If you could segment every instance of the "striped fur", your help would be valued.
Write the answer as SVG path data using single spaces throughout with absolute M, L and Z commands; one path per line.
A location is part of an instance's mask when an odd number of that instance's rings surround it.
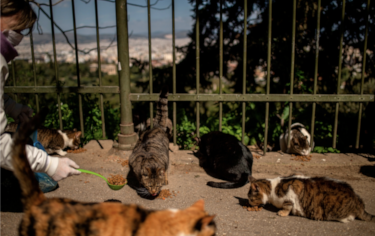
M 208 214 L 204 211 L 204 201 L 200 200 L 191 206 L 183 210 L 176 210 L 172 211 L 169 209 L 158 211 L 147 210 L 134 204 L 130 205 L 124 205 L 118 202 L 90 203 L 80 202 L 62 198 L 46 198 L 40 189 L 27 159 L 25 147 L 29 135 L 35 130 L 41 119 L 39 115 L 32 119 L 30 123 L 22 126 L 19 131 L 14 136 L 12 155 L 15 175 L 19 181 L 22 191 L 24 210 L 24 214 L 19 229 L 19 235 L 26 236 L 36 235 L 40 236 L 55 235 L 60 235 L 71 236 L 75 235 L 108 236 L 167 236 L 186 235 L 209 236 L 215 235 L 216 227 L 213 219 L 215 217 Z
M 158 104 L 157 105 L 157 111 L 153 128 L 148 130 L 141 134 L 132 153 L 129 158 L 129 163 L 132 173 L 134 173 L 141 187 L 146 188 L 149 194 L 154 197 L 159 193 L 163 185 L 167 185 L 168 183 L 167 173 L 169 164 L 169 139 L 168 135 L 169 131 L 167 126 L 168 112 L 168 91 L 165 87 L 161 92 Z
M 375 222 L 375 217 L 365 211 L 365 206 L 362 200 L 354 191 L 350 185 L 342 181 L 330 179 L 325 177 L 314 177 L 312 178 L 300 175 L 295 175 L 287 177 L 280 177 L 273 179 L 263 179 L 257 180 L 252 177 L 248 178 L 251 184 L 248 195 L 250 206 L 259 206 L 269 203 L 281 209 L 277 214 L 281 216 L 287 216 L 291 213 L 294 215 L 306 217 L 310 219 L 322 221 L 340 221 L 346 223 L 356 218 L 367 221 Z

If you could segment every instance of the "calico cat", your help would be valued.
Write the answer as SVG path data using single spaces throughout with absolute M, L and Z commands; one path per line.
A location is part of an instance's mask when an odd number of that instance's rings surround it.
M 234 136 L 217 131 L 214 131 L 202 136 L 200 140 L 198 140 L 199 150 L 196 154 L 199 158 L 200 166 L 211 171 L 220 178 L 221 178 L 232 182 L 224 182 L 220 183 L 212 182 L 207 183 L 208 186 L 219 188 L 236 188 L 244 186 L 248 181 L 248 176 L 251 176 L 252 172 L 253 157 L 251 151 Z
M 148 193 L 154 197 L 157 196 L 160 191 L 162 186 L 168 184 L 167 174 L 169 163 L 169 148 L 168 127 L 166 126 L 168 115 L 168 88 L 163 88 L 160 94 L 159 101 L 157 104 L 157 110 L 155 119 L 158 123 L 154 123 L 154 127 L 142 133 L 134 148 L 132 153 L 129 158 L 130 171 L 134 174 L 140 185 L 147 189 Z
M 22 200 L 24 208 L 24 214 L 19 227 L 19 235 L 37 235 L 41 236 L 54 235 L 73 235 L 130 236 L 169 236 L 186 235 L 209 236 L 215 235 L 216 226 L 213 220 L 214 216 L 207 214 L 204 210 L 204 200 L 199 200 L 190 207 L 183 210 L 171 209 L 158 211 L 148 210 L 134 204 L 130 205 L 126 205 L 116 202 L 92 203 L 80 202 L 64 198 L 46 198 L 40 189 L 37 181 L 32 171 L 26 155 L 25 146 L 29 136 L 40 121 L 42 117 L 38 114 L 32 118 L 30 124 L 22 125 L 19 131 L 14 135 L 12 153 L 14 173 L 20 184 L 22 191 Z
M 259 206 L 268 203 L 282 209 L 277 213 L 281 216 L 287 216 L 291 213 L 294 215 L 300 216 L 315 220 L 334 221 L 339 221 L 345 223 L 349 222 L 357 218 L 362 220 L 375 222 L 375 216 L 370 214 L 365 211 L 365 206 L 362 200 L 354 191 L 350 185 L 342 181 L 331 179 L 324 177 L 309 177 L 301 175 L 295 175 L 287 177 L 280 177 L 273 179 L 261 179 L 257 180 L 251 176 L 249 179 L 251 185 L 248 195 L 250 206 Z
M 80 143 L 81 131 L 77 131 L 76 129 L 70 130 L 59 130 L 50 128 L 42 127 L 37 128 L 37 137 L 38 141 L 42 144 L 48 154 L 58 153 L 60 156 L 64 156 L 68 153 L 62 150 L 68 147 L 74 149 L 79 148 Z M 19 123 L 11 122 L 13 123 L 8 124 L 4 132 L 16 132 Z
M 60 130 L 42 127 L 37 129 L 38 133 L 37 137 L 39 142 L 41 143 L 49 155 L 50 154 L 56 153 L 63 157 L 68 153 L 62 150 L 68 147 L 74 149 L 78 149 L 80 144 L 81 131 L 77 131 L 76 129 L 70 130 Z
M 279 137 L 281 151 L 285 153 L 303 155 L 309 155 L 314 146 L 310 147 L 311 139 L 311 137 L 309 133 L 305 128 L 305 126 L 300 123 L 295 123 L 291 125 L 291 130 L 290 132 L 286 131 L 285 133 L 281 134 L 280 139 Z M 290 148 L 287 148 L 288 138 L 290 138 Z

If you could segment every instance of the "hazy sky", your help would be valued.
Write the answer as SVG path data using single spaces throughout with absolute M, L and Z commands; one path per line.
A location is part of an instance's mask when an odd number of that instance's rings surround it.
M 72 2 L 74 1 L 75 5 L 76 19 L 76 23 L 77 27 L 84 26 L 95 26 L 95 0 L 64 0 L 64 1 L 53 7 L 53 16 L 56 23 L 64 30 L 73 29 Z M 129 31 L 135 34 L 147 34 L 148 29 L 147 22 L 147 7 L 136 7 L 128 4 L 129 27 Z M 192 7 L 187 0 L 175 0 L 175 20 L 176 30 L 191 30 L 193 22 L 191 17 L 192 13 Z M 172 10 L 170 6 L 167 10 L 161 10 L 151 9 L 151 28 L 152 32 L 162 31 L 163 32 L 172 32 Z M 98 7 L 99 27 L 111 26 L 116 24 L 116 20 L 115 3 L 104 0 L 98 0 Z M 43 31 L 47 33 L 51 33 L 51 21 L 40 11 L 39 23 Z M 159 8 L 165 8 L 171 5 L 171 0 L 160 0 L 152 7 Z M 77 34 L 95 34 L 95 29 L 79 29 Z M 128 0 L 128 3 L 139 4 L 137 5 L 147 6 L 147 0 Z M 101 29 L 99 34 L 115 33 L 116 27 L 108 29 Z M 41 6 L 49 16 L 50 10 L 49 6 Z M 49 0 L 36 0 L 37 2 L 49 4 Z M 60 33 L 59 29 L 55 28 L 55 34 Z M 151 4 L 155 3 L 158 0 L 150 0 Z M 53 0 L 53 4 L 60 2 L 57 0 Z M 38 8 L 35 6 L 36 13 Z

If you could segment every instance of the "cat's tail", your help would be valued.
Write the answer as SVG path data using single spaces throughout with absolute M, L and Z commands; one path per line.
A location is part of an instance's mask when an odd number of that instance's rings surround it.
M 43 109 L 41 113 L 38 114 L 31 118 L 29 122 L 22 124 L 19 129 L 14 135 L 13 140 L 12 152 L 13 164 L 14 173 L 20 184 L 22 192 L 22 201 L 24 206 L 24 210 L 29 209 L 32 205 L 36 205 L 40 203 L 46 199 L 43 193 L 40 189 L 37 181 L 32 170 L 27 158 L 26 149 L 26 145 L 28 141 L 30 134 L 38 128 L 48 111 L 48 110 Z
M 212 187 L 219 188 L 227 189 L 238 188 L 244 186 L 247 182 L 248 184 L 248 174 L 242 174 L 240 180 L 236 182 L 223 182 L 217 183 L 219 182 L 213 182 L 211 181 L 207 182 L 207 185 Z
M 365 211 L 364 210 L 362 216 L 358 216 L 358 218 L 362 220 L 371 222 L 375 223 L 375 215 L 370 214 Z
M 157 110 L 155 118 L 155 123 L 164 128 L 168 127 L 167 126 L 168 112 L 168 96 L 169 92 L 168 90 L 168 86 L 164 86 L 161 91 L 157 105 Z

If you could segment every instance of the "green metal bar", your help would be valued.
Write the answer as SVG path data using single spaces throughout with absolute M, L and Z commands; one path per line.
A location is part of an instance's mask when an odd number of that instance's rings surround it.
M 31 31 L 30 36 L 30 41 L 31 51 L 32 59 L 33 69 L 34 83 L 34 87 L 37 87 L 36 71 L 35 60 L 34 49 L 33 38 L 33 34 Z M 39 103 L 38 94 L 35 94 L 36 103 L 37 113 L 39 113 Z
M 370 7 L 370 0 L 368 0 L 367 4 L 367 8 L 366 23 L 364 45 L 363 54 L 362 69 L 361 88 L 360 90 L 361 94 L 362 95 L 363 95 L 364 89 L 365 68 L 366 62 L 366 52 L 367 48 L 368 30 L 368 26 Z M 361 122 L 362 115 L 363 103 L 360 103 L 360 105 L 358 117 L 357 134 L 356 141 L 356 149 L 360 148 L 359 147 L 360 136 Z
M 196 91 L 197 97 L 199 97 L 200 81 L 200 39 L 199 21 L 199 7 L 198 9 L 199 4 L 199 0 L 197 0 L 196 3 Z M 200 137 L 199 128 L 200 112 L 200 103 L 198 102 L 196 102 L 196 126 L 197 130 L 196 131 L 197 137 Z
M 152 58 L 151 35 L 151 22 L 150 4 L 150 0 L 147 0 L 148 18 L 148 35 L 149 61 L 149 79 L 150 95 L 152 95 L 153 91 L 153 87 L 152 68 Z M 152 129 L 153 125 L 153 104 L 154 103 L 150 102 L 150 126 Z
M 98 69 L 99 87 L 103 86 L 102 85 L 101 64 L 100 43 L 99 31 L 98 12 L 98 7 L 97 0 L 95 0 L 95 12 L 96 30 L 96 36 L 97 46 L 98 64 Z M 104 106 L 103 99 L 103 94 L 100 94 L 100 105 L 101 113 L 102 131 L 102 137 L 104 138 L 106 137 L 105 122 Z
M 270 94 L 270 83 L 271 55 L 271 50 L 272 44 L 271 40 L 272 36 L 272 0 L 269 0 L 269 10 L 268 29 L 268 42 L 267 61 L 267 86 L 266 95 Z M 265 123 L 264 144 L 264 155 L 266 155 L 267 149 L 268 130 L 269 122 L 269 102 L 267 102 L 266 105 Z
M 293 3 L 293 16 L 292 35 L 292 43 L 291 62 L 291 68 L 290 87 L 290 95 L 293 95 L 293 91 L 294 73 L 295 53 L 295 38 L 296 12 L 296 0 L 294 0 Z M 288 131 L 289 133 L 291 129 L 292 117 L 292 112 L 293 104 L 294 103 L 290 102 L 289 107 L 289 114 L 288 127 Z M 290 145 L 290 138 L 288 138 L 287 146 L 289 149 Z
M 81 83 L 80 82 L 80 74 L 79 63 L 78 50 L 78 46 L 77 31 L 76 26 L 75 9 L 75 5 L 74 0 L 72 0 L 72 12 L 73 20 L 74 34 L 75 48 L 76 66 L 77 80 L 78 86 L 76 87 L 80 87 Z M 79 110 L 80 124 L 82 135 L 83 138 L 84 136 L 84 122 L 83 118 L 82 99 L 82 94 L 78 94 L 79 102 Z
M 246 77 L 247 57 L 247 1 L 244 1 L 244 34 L 243 53 L 243 89 L 242 94 L 245 95 L 246 93 Z M 244 102 L 242 102 L 242 143 L 245 144 L 245 132 L 246 114 L 246 103 Z
M 173 52 L 172 50 L 173 62 L 173 94 L 176 94 L 176 66 L 175 43 L 175 9 L 174 0 L 172 0 L 172 44 Z M 176 124 L 177 122 L 176 118 L 177 116 L 176 112 L 177 114 L 176 102 L 173 102 L 173 142 L 176 146 L 177 130 Z
M 134 133 L 134 125 L 132 119 L 132 107 L 130 99 L 130 83 L 129 60 L 129 52 L 128 29 L 127 0 L 116 0 L 116 18 L 118 50 L 118 69 L 119 73 L 120 95 L 121 122 L 120 127 L 120 133 L 118 136 L 118 145 L 114 144 L 114 147 L 118 147 L 120 149 L 133 149 L 136 143 L 137 137 L 136 133 Z
M 219 58 L 220 63 L 219 68 L 219 93 L 221 96 L 222 92 L 222 86 L 223 68 L 223 31 L 222 12 L 222 4 L 223 6 L 222 0 L 220 0 L 220 27 L 219 36 L 220 38 L 219 42 L 220 46 L 219 45 L 220 51 L 220 56 L 219 54 L 220 60 Z M 222 131 L 222 118 L 223 106 L 222 102 L 219 102 L 219 131 Z
M 54 24 L 53 11 L 53 7 L 52 0 L 49 0 L 50 15 L 51 21 L 51 28 L 52 36 L 53 50 L 54 62 L 55 76 L 57 83 L 59 78 L 58 73 L 58 68 L 56 56 L 56 48 L 55 39 Z M 60 94 L 58 94 L 58 102 L 59 120 L 60 128 L 62 131 L 63 127 L 62 118 L 61 112 L 61 109 Z
M 318 5 L 317 20 L 316 39 L 316 43 L 315 62 L 314 83 L 313 94 L 316 95 L 317 91 L 317 82 L 318 68 L 319 50 L 320 30 L 320 22 L 321 4 L 321 0 L 318 0 Z M 316 108 L 316 104 L 314 101 L 312 110 L 311 127 L 311 141 L 310 145 L 312 149 L 314 145 L 313 139 L 314 140 L 315 119 Z
M 11 62 L 12 69 L 13 85 L 15 88 L 16 86 L 16 82 L 15 67 L 15 63 L 13 59 Z M 14 97 L 15 95 L 15 101 L 18 102 L 18 96 L 15 92 Z
M 338 71 L 337 90 L 337 95 L 339 95 L 340 91 L 341 76 L 342 68 L 342 50 L 343 40 L 344 28 L 345 12 L 345 8 L 346 2 L 347 1 L 343 0 L 342 5 L 341 23 L 340 26 L 340 40 L 339 59 Z M 338 102 L 336 103 L 335 114 L 334 128 L 333 137 L 333 142 L 332 147 L 335 148 L 336 148 L 337 131 L 338 121 L 339 108 L 339 104 Z

